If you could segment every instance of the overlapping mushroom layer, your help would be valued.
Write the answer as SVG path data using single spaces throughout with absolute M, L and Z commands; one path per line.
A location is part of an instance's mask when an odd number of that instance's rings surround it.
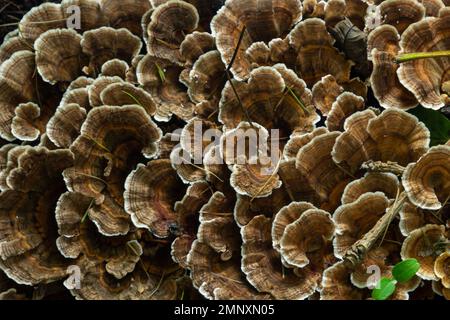
M 432 132 L 408 110 L 420 104 L 429 109 L 441 109 L 449 100 L 449 10 L 439 1 L 391 0 L 375 4 L 375 17 L 368 12 L 368 3 L 360 0 L 301 1 L 297 0 L 64 0 L 59 4 L 46 3 L 29 11 L 0 49 L 0 298 L 28 298 L 30 292 L 14 285 L 66 288 L 76 299 L 315 299 L 369 299 L 372 284 L 368 270 L 377 265 L 382 276 L 391 277 L 394 264 L 412 257 L 422 264 L 416 278 L 397 286 L 391 299 L 409 299 L 421 282 L 432 281 L 435 292 L 449 298 L 450 145 L 430 146 Z M 67 12 L 74 5 L 80 7 L 81 25 Z M 72 273 L 79 275 L 79 283 L 73 283 Z

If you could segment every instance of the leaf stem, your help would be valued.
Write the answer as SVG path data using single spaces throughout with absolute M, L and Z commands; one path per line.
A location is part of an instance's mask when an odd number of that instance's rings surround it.
M 402 54 L 396 57 L 396 62 L 400 64 L 405 62 L 422 59 L 434 58 L 449 57 L 450 59 L 450 50 L 446 50 L 444 51 L 424 52 L 408 53 Z

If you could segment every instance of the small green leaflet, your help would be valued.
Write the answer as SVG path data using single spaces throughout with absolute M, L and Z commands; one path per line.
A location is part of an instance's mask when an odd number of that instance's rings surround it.
M 420 121 L 424 123 L 429 130 L 431 134 L 431 146 L 433 146 L 441 144 L 445 144 L 450 138 L 450 120 L 446 118 L 443 114 L 438 111 L 426 108 L 419 106 L 409 111 L 409 113 L 417 117 Z
M 396 280 L 386 278 L 382 278 L 380 281 L 380 286 L 372 291 L 372 298 L 375 300 L 387 300 L 394 292 L 396 288 Z
M 392 271 L 392 273 L 394 277 L 398 282 L 403 283 L 408 281 L 412 279 L 420 268 L 420 266 L 419 262 L 415 259 L 407 259 L 395 265 Z

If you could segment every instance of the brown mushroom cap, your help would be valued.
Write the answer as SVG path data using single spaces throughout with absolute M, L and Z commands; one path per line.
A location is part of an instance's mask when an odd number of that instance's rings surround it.
M 425 16 L 431 16 L 438 17 L 439 15 L 439 11 L 443 8 L 445 8 L 445 5 L 443 1 L 441 0 L 419 0 L 419 1 L 425 8 Z
M 249 75 L 251 65 L 245 54 L 246 49 L 251 46 L 252 43 L 261 41 L 268 43 L 273 39 L 280 38 L 284 38 L 296 22 L 300 21 L 302 14 L 302 8 L 300 0 L 277 1 L 271 0 L 244 1 L 240 0 L 228 0 L 213 19 L 211 23 L 212 34 L 216 39 L 216 44 L 226 65 L 230 64 L 235 50 L 237 46 L 243 28 L 246 28 L 240 48 L 237 54 L 231 70 L 237 80 L 245 80 Z
M 358 198 L 358 200 L 352 203 L 340 206 L 334 213 L 333 218 L 336 224 L 336 236 L 333 241 L 335 256 L 342 259 L 343 256 L 352 245 L 363 237 L 376 223 L 385 213 L 389 205 L 389 200 L 383 193 L 379 192 L 367 193 Z
M 331 248 L 331 240 L 334 236 L 335 226 L 333 221 L 329 213 L 325 211 L 317 209 L 311 209 L 306 211 L 295 221 L 287 226 L 281 239 L 280 246 L 280 252 L 284 260 L 291 266 L 302 268 L 310 264 L 315 265 L 318 259 L 320 260 L 327 248 Z M 322 262 L 320 267 L 324 267 Z
M 20 22 L 20 27 L 21 35 L 25 40 L 31 44 L 33 44 L 38 37 L 43 33 L 49 30 L 66 27 L 66 20 L 60 4 L 50 3 L 44 3 L 39 6 L 34 7 L 28 12 L 24 15 Z
M 90 212 L 90 217 L 98 226 L 101 233 L 108 235 L 126 234 L 129 230 L 130 218 L 123 208 L 123 185 L 128 174 L 140 160 L 142 156 L 151 157 L 156 151 L 156 144 L 161 136 L 161 132 L 141 106 L 123 106 L 121 107 L 97 107 L 90 111 L 81 129 L 81 134 L 71 146 L 71 150 L 75 155 L 75 166 L 64 172 L 65 181 L 70 191 L 79 193 L 96 199 L 96 204 Z
M 177 217 L 174 208 L 175 202 L 180 199 L 185 192 L 185 188 L 183 184 L 172 167 L 169 160 L 156 160 L 148 162 L 147 166 L 139 165 L 137 169 L 130 174 L 125 184 L 125 191 L 124 195 L 126 211 L 130 214 L 133 222 L 137 227 L 149 229 L 155 236 L 163 238 L 168 237 L 173 227 L 177 225 Z
M 324 271 L 322 279 L 320 295 L 320 300 L 360 300 L 364 298 L 364 293 L 362 290 L 355 288 L 350 279 L 351 270 L 347 268 L 344 262 L 340 261 L 335 264 Z
M 336 100 L 332 105 L 330 112 L 329 112 L 325 123 L 329 131 L 339 131 L 343 130 L 345 121 L 348 117 L 357 112 L 365 109 L 365 103 L 364 98 L 358 96 L 349 92 L 345 92 L 338 96 Z
M 80 133 L 81 126 L 86 118 L 86 110 L 77 104 L 65 104 L 58 107 L 54 115 L 47 124 L 46 131 L 50 140 L 58 147 L 69 148 L 70 146 L 76 139 Z
M 436 275 L 439 279 L 441 279 L 442 284 L 445 288 L 450 289 L 450 252 L 448 251 L 447 251 L 443 253 L 436 259 L 434 267 L 434 271 Z
M 181 81 L 188 86 L 188 94 L 192 101 L 198 103 L 206 100 L 210 100 L 220 95 L 222 89 L 225 83 L 226 78 L 225 73 L 225 66 L 221 59 L 220 54 L 217 50 L 213 50 L 201 55 L 195 62 L 189 74 L 187 81 Z
M 287 159 L 295 159 L 300 149 L 307 144 L 312 141 L 316 137 L 329 132 L 326 127 L 319 127 L 315 129 L 311 133 L 307 133 L 295 132 L 291 134 L 290 138 L 286 144 L 283 151 L 283 156 Z
M 11 141 L 15 139 L 11 131 L 11 123 L 13 118 L 14 118 L 16 106 L 21 103 L 26 103 L 35 100 L 36 93 L 35 90 L 35 81 L 37 81 L 35 74 L 35 58 L 34 53 L 27 51 L 19 51 L 14 54 L 0 66 L 0 136 L 4 139 Z
M 112 77 L 117 76 L 125 80 L 126 79 L 126 75 L 129 68 L 129 67 L 128 63 L 119 59 L 113 59 L 104 63 L 101 68 L 101 75 L 104 76 Z
M 349 180 L 348 174 L 336 165 L 331 156 L 331 152 L 336 141 L 341 134 L 338 132 L 330 132 L 316 137 L 309 143 L 300 149 L 297 155 L 296 162 L 296 167 L 307 180 L 309 184 L 316 192 L 320 199 L 318 206 L 322 209 L 329 211 L 333 211 L 339 206 L 342 193 Z
M 319 81 L 313 86 L 312 91 L 314 105 L 320 110 L 323 116 L 327 116 L 331 109 L 333 104 L 338 96 L 344 92 L 344 90 L 337 82 L 335 78 L 331 75 L 326 75 Z
M 450 147 L 443 145 L 432 148 L 415 163 L 411 163 L 406 169 L 403 175 L 402 182 L 410 200 L 413 204 L 423 209 L 436 210 L 442 208 L 442 204 L 447 200 L 450 193 L 450 165 L 449 161 L 450 157 Z
M 289 134 L 297 129 L 307 131 L 312 131 L 319 118 L 311 102 L 311 93 L 306 87 L 304 82 L 296 76 L 294 72 L 290 71 L 283 65 L 277 65 L 273 67 L 261 67 L 254 70 L 250 73 L 250 77 L 248 83 L 233 81 L 243 106 L 246 110 L 251 121 L 263 126 L 267 129 L 277 128 L 282 129 L 286 128 Z M 248 120 L 243 112 L 239 102 L 230 83 L 227 83 L 222 93 L 222 98 L 220 102 L 219 121 L 223 123 L 227 128 L 236 128 L 243 121 Z M 288 86 L 297 98 L 303 102 L 303 106 L 300 106 L 297 100 L 290 92 Z
M 140 36 L 142 35 L 141 20 L 143 13 L 147 12 L 151 7 L 150 0 L 123 0 L 119 2 L 112 0 L 101 0 L 100 4 L 102 12 L 108 20 L 108 25 L 116 29 L 125 28 L 131 31 L 135 35 Z
M 370 80 L 373 91 L 376 98 L 382 107 L 387 108 L 398 108 L 407 110 L 416 107 L 418 103 L 413 94 L 402 85 L 397 75 L 398 65 L 395 61 L 395 56 L 400 52 L 400 45 L 399 43 L 400 37 L 397 30 L 392 25 L 384 25 L 377 28 L 369 34 L 367 42 L 369 59 L 371 59 L 374 65 L 372 74 Z
M 186 89 L 178 79 L 182 70 L 180 66 L 167 60 L 154 57 L 150 55 L 146 55 L 139 62 L 136 69 L 137 81 L 147 91 L 151 94 L 157 106 L 157 113 L 154 119 L 161 121 L 169 121 L 173 113 L 183 119 L 188 120 L 192 118 L 194 105 L 189 99 Z
M 434 271 L 434 266 L 437 258 L 440 253 L 440 248 L 439 243 L 447 242 L 445 226 L 441 225 L 427 225 L 419 229 L 412 231 L 408 237 L 404 240 L 401 251 L 401 255 L 402 259 L 416 258 L 420 264 L 420 268 L 417 275 L 423 279 L 428 280 L 438 280 L 438 278 Z
M 85 109 L 86 110 L 90 110 L 91 106 L 89 100 L 89 92 L 88 88 L 78 88 L 76 89 L 66 90 L 60 102 L 59 106 L 63 106 L 69 104 L 76 104 Z
M 126 82 L 116 82 L 110 84 L 101 92 L 100 97 L 103 105 L 108 106 L 118 106 L 138 104 L 140 106 L 145 109 L 148 115 L 151 116 L 155 115 L 156 111 L 156 106 L 151 95 L 144 90 Z
M 301 78 L 307 83 L 308 87 L 312 87 L 316 82 L 321 80 L 322 77 L 330 74 L 334 76 L 338 83 L 347 82 L 350 78 L 350 69 L 352 64 L 333 46 L 334 40 L 327 30 L 323 20 L 316 18 L 312 18 L 301 22 L 292 30 L 288 37 L 291 46 L 297 54 L 295 62 L 296 71 Z M 320 47 L 320 59 L 317 59 L 317 51 Z
M 147 27 L 146 31 L 148 35 L 147 44 L 148 53 L 159 58 L 163 58 L 178 64 L 182 60 L 179 49 L 181 44 L 185 38 L 185 35 L 190 33 L 197 29 L 199 21 L 199 16 L 196 8 L 188 2 L 175 0 L 171 0 L 155 8 L 151 15 L 151 20 Z
M 313 294 L 317 286 L 318 275 L 307 269 L 298 270 L 297 274 L 288 269 L 283 273 L 280 256 L 276 250 L 272 248 L 271 225 L 271 219 L 263 216 L 257 216 L 248 224 L 241 229 L 241 233 L 243 242 L 242 249 L 242 270 L 246 275 L 249 282 L 260 292 L 268 292 L 277 299 L 304 299 Z
M 383 24 L 388 24 L 394 26 L 398 31 L 401 34 L 412 24 L 419 21 L 424 18 L 425 14 L 425 9 L 423 5 L 417 1 L 401 0 L 387 0 L 382 2 L 379 6 L 380 13 L 383 18 Z
M 86 70 L 89 75 L 97 75 L 100 73 L 102 65 L 109 60 L 117 58 L 131 64 L 134 57 L 138 55 L 141 49 L 142 45 L 141 39 L 134 35 L 128 29 L 115 29 L 108 27 L 103 27 L 85 32 L 81 41 L 82 52 L 87 55 L 90 60 L 88 69 Z
M 15 111 L 15 116 L 12 121 L 11 127 L 11 131 L 15 137 L 21 140 L 26 141 L 33 141 L 39 138 L 45 127 L 45 123 L 43 127 L 38 119 L 40 116 L 40 110 L 39 106 L 31 102 L 26 104 L 19 104 Z
M 1 229 L 0 238 L 0 267 L 7 275 L 18 283 L 32 285 L 52 282 L 60 279 L 65 276 L 68 263 L 57 251 L 55 244 L 54 215 L 54 206 L 64 186 L 61 174 L 62 170 L 72 165 L 74 156 L 67 150 L 50 151 L 44 148 L 36 147 L 20 147 L 23 151 L 17 160 L 17 165 L 8 174 L 7 181 L 11 189 L 1 193 L 0 210 Z
M 82 52 L 81 43 L 82 38 L 77 32 L 72 29 L 57 29 L 51 30 L 44 33 L 36 40 L 34 45 L 36 52 L 36 63 L 37 69 L 44 80 L 52 84 L 59 82 L 71 82 L 81 75 L 82 69 L 87 62 Z
M 28 44 L 22 37 L 16 36 L 9 39 L 5 39 L 3 43 L 0 46 L 0 65 L 7 60 L 15 53 L 21 51 L 32 51 L 33 47 Z
M 440 212 L 431 212 L 416 206 L 409 201 L 407 201 L 403 206 L 400 212 L 400 218 L 399 227 L 401 232 L 404 236 L 408 236 L 411 232 L 424 226 L 428 224 L 440 224 L 445 216 L 445 212 L 444 211 L 441 218 L 435 214 Z
M 227 297 L 227 299 L 267 299 L 271 297 L 267 294 L 256 292 L 246 280 L 240 268 L 240 260 L 238 255 L 231 260 L 225 261 L 221 260 L 221 255 L 208 245 L 196 240 L 193 244 L 188 257 L 191 273 L 191 277 L 194 285 L 205 298 L 212 299 L 219 299 L 218 295 Z
M 388 173 L 380 173 L 372 172 L 366 174 L 363 178 L 350 182 L 345 189 L 342 198 L 342 204 L 348 204 L 358 200 L 359 197 L 366 193 L 373 192 L 383 192 L 388 199 L 395 199 L 400 185 L 398 179 L 394 174 Z
M 445 105 L 441 98 L 441 86 L 444 82 L 449 80 L 448 74 L 449 70 L 448 58 L 438 58 L 436 59 L 422 59 L 410 61 L 401 64 L 397 71 L 398 77 L 401 83 L 414 94 L 417 99 L 424 107 L 438 110 Z M 411 25 L 403 34 L 400 43 L 402 54 L 426 51 L 427 52 L 450 49 L 450 41 L 448 40 L 450 32 L 450 15 L 445 15 L 438 18 L 430 17 Z M 420 71 L 427 70 L 427 72 Z
M 12 188 L 8 184 L 7 177 L 8 179 L 9 174 L 12 170 L 18 166 L 18 159 L 22 153 L 26 152 L 26 148 L 19 147 L 13 144 L 9 144 L 2 147 L 2 165 L 0 173 L 0 190 L 4 191 Z
M 111 84 L 123 82 L 123 81 L 120 77 L 114 76 L 116 77 L 105 77 L 101 76 L 94 80 L 88 87 L 89 103 L 91 107 L 95 107 L 102 106 L 101 95 L 102 91 Z
M 107 18 L 104 13 L 102 9 L 99 1 L 95 0 L 62 0 L 61 3 L 61 9 L 65 18 L 70 22 L 72 22 L 71 18 L 74 13 L 72 6 L 77 6 L 80 10 L 80 28 L 76 29 L 82 34 L 86 31 L 98 28 L 104 26 L 108 24 Z M 68 25 L 65 23 L 65 27 Z
M 387 162 L 389 161 L 396 162 L 404 166 L 411 162 L 416 161 L 427 151 L 430 141 L 430 133 L 423 123 L 419 122 L 417 118 L 403 111 L 396 109 L 387 109 L 381 115 L 377 116 L 370 110 L 356 113 L 347 119 L 344 125 L 345 132 L 337 139 L 332 151 L 333 160 L 338 164 L 348 167 L 351 172 L 356 172 L 364 162 L 370 160 Z
M 293 202 L 288 205 L 283 207 L 275 216 L 272 225 L 271 229 L 272 239 L 272 246 L 278 251 L 280 251 L 281 240 L 285 231 L 286 227 L 300 218 L 303 214 L 305 212 L 311 209 L 316 209 L 313 205 L 307 202 Z

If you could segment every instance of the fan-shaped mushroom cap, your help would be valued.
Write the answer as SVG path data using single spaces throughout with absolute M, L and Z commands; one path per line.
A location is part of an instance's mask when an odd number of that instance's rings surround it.
M 7 178 L 8 178 L 10 172 L 18 166 L 18 159 L 22 153 L 26 152 L 26 148 L 20 147 L 16 145 L 10 144 L 11 145 L 6 145 L 2 148 L 2 152 L 5 152 L 4 157 L 2 163 L 2 169 L 0 172 L 0 187 L 2 191 L 7 190 L 12 188 L 8 184 Z
M 441 225 L 427 225 L 419 229 L 412 231 L 408 237 L 404 240 L 401 251 L 401 255 L 402 259 L 415 258 L 420 264 L 420 268 L 417 275 L 423 279 L 428 280 L 438 280 L 438 278 L 434 271 L 434 267 L 436 260 L 440 253 L 440 248 L 445 241 L 448 241 L 445 226 Z
M 172 244 L 171 251 L 172 259 L 185 269 L 187 266 L 187 256 L 191 248 L 192 243 L 196 239 L 199 228 L 199 213 L 202 207 L 207 203 L 212 192 L 208 183 L 204 181 L 200 181 L 192 184 L 187 190 L 182 200 L 175 203 L 174 210 L 177 216 L 176 231 L 177 237 Z
M 215 50 L 215 44 L 214 39 L 212 35 L 206 32 L 200 32 L 196 31 L 186 36 L 180 46 L 180 53 L 187 66 L 192 66 L 199 57 L 208 52 Z
M 443 213 L 442 219 L 435 215 L 436 212 L 431 212 L 427 210 L 422 209 L 413 204 L 408 200 L 403 206 L 400 212 L 400 218 L 399 227 L 401 232 L 404 236 L 408 236 L 411 232 L 424 226 L 428 224 L 441 224 L 445 216 Z
M 53 231 L 54 223 L 54 206 L 64 185 L 61 175 L 62 170 L 72 165 L 74 156 L 67 150 L 50 151 L 44 148 L 34 147 L 20 147 L 22 152 L 17 161 L 17 165 L 10 171 L 7 178 L 8 184 L 12 190 L 8 190 L 0 194 L 0 222 L 1 226 L 0 241 L 0 267 L 7 275 L 18 283 L 32 285 L 51 282 L 60 279 L 65 276 L 68 263 L 58 253 L 55 244 L 55 235 Z
M 271 0 L 244 1 L 240 0 L 227 0 L 224 5 L 213 19 L 211 23 L 211 27 L 213 35 L 216 39 L 216 44 L 226 65 L 230 64 L 243 29 L 245 28 L 241 45 L 231 70 L 237 80 L 241 80 L 245 79 L 249 76 L 251 65 L 245 53 L 252 43 L 261 41 L 268 43 L 273 39 L 285 37 L 295 23 L 301 20 L 302 14 L 302 8 L 300 0 L 277 1 Z
M 395 61 L 395 56 L 399 53 L 400 49 L 399 41 L 400 37 L 397 30 L 392 25 L 384 25 L 377 28 L 369 34 L 367 42 L 369 59 L 373 61 L 373 71 L 370 80 L 374 94 L 381 106 L 385 108 L 394 108 L 407 109 L 414 108 L 418 104 L 417 100 L 412 93 L 403 86 L 397 75 L 398 65 Z
M 340 261 L 335 264 L 324 271 L 322 279 L 320 295 L 320 300 L 361 300 L 364 296 L 364 292 L 360 290 L 355 288 L 350 279 L 351 270 L 347 267 L 343 261 Z
M 61 3 L 61 8 L 64 16 L 68 22 L 79 22 L 80 24 L 77 30 L 82 34 L 86 31 L 98 28 L 104 26 L 108 24 L 107 18 L 104 13 L 100 5 L 99 1 L 95 0 L 63 0 Z M 80 13 L 79 20 L 73 20 L 72 15 L 78 11 L 74 11 L 74 6 L 78 7 Z M 68 27 L 70 27 L 68 23 L 64 23 Z
M 134 224 L 139 227 L 149 229 L 155 236 L 163 238 L 168 237 L 172 228 L 176 226 L 177 218 L 174 209 L 175 202 L 181 198 L 185 191 L 184 185 L 172 167 L 169 160 L 156 160 L 148 163 L 147 166 L 139 165 L 137 169 L 130 174 L 126 181 L 124 197 L 125 201 L 125 209 L 129 213 Z
M 102 106 L 101 95 L 102 91 L 111 84 L 116 83 L 120 83 L 124 81 L 119 77 L 115 76 L 116 77 L 105 77 L 101 76 L 94 80 L 88 87 L 89 102 L 91 107 L 95 107 Z
M 22 37 L 31 44 L 43 33 L 49 30 L 66 27 L 66 20 L 60 4 L 50 3 L 44 3 L 39 6 L 34 7 L 28 12 L 24 15 L 19 24 L 20 28 L 21 36 Z
M 324 19 L 327 25 L 327 26 L 334 27 L 337 23 L 345 18 L 346 2 L 347 1 L 341 0 L 331 0 L 326 3 L 325 8 L 324 7 L 325 11 Z
M 438 58 L 434 59 L 422 59 L 410 61 L 401 64 L 397 71 L 398 77 L 401 83 L 414 94 L 417 99 L 424 107 L 438 110 L 445 105 L 441 97 L 441 85 L 450 79 L 449 74 L 450 70 L 448 58 Z M 400 43 L 403 54 L 420 52 L 424 51 L 429 52 L 443 50 L 450 50 L 450 44 L 449 38 L 450 30 L 450 15 L 445 15 L 438 18 L 426 18 L 410 26 L 403 34 Z M 427 70 L 425 73 L 421 70 Z
M 417 118 L 403 111 L 396 109 L 387 109 L 381 115 L 377 116 L 370 110 L 356 113 L 347 119 L 344 126 L 345 132 L 337 139 L 332 152 L 333 160 L 338 164 L 348 167 L 351 172 L 356 172 L 364 162 L 370 160 L 387 162 L 390 161 L 405 165 L 417 160 L 427 151 L 430 141 L 430 133 L 423 123 L 419 122 Z
M 86 118 L 86 110 L 77 104 L 65 104 L 58 107 L 54 115 L 47 124 L 46 132 L 49 138 L 56 146 L 64 148 L 69 148 L 79 135 L 81 127 Z
M 83 76 L 79 77 L 70 83 L 66 90 L 69 91 L 85 88 L 85 89 L 94 82 L 94 79 Z
M 440 10 L 443 8 L 445 8 L 445 5 L 443 1 L 441 0 L 418 0 L 425 8 L 425 16 L 431 16 L 438 17 L 439 15 Z
M 83 108 L 86 110 L 92 109 L 89 100 L 89 92 L 87 88 L 79 88 L 77 89 L 66 90 L 60 102 L 59 106 L 63 106 L 69 104 L 76 104 Z
M 225 66 L 221 59 L 220 54 L 217 50 L 213 50 L 201 55 L 195 62 L 189 74 L 187 81 L 182 81 L 188 88 L 188 92 L 189 96 L 193 102 L 198 103 L 206 100 L 210 100 L 220 95 L 221 91 L 226 81 L 225 70 Z
M 307 269 L 301 269 L 295 275 L 293 271 L 288 269 L 283 273 L 280 256 L 276 250 L 272 248 L 271 225 L 271 219 L 263 216 L 257 216 L 248 224 L 241 229 L 241 233 L 243 241 L 242 250 L 242 270 L 246 275 L 249 282 L 260 292 L 268 292 L 277 299 L 304 299 L 313 294 L 317 286 L 318 275 Z
M 253 198 L 263 198 L 269 196 L 273 191 L 273 190 L 281 187 L 282 183 L 277 173 L 278 171 L 278 164 L 273 162 L 267 155 L 262 155 L 257 157 L 248 159 L 245 163 L 240 164 L 240 163 L 233 165 L 232 172 L 230 179 L 230 184 L 238 194 L 249 196 Z
M 275 216 L 272 225 L 271 229 L 272 239 L 272 245 L 276 250 L 280 252 L 280 248 L 281 240 L 285 231 L 287 226 L 294 222 L 301 217 L 303 213 L 311 209 L 316 209 L 313 205 L 307 202 L 293 202 L 288 205 L 283 207 Z
M 115 29 L 108 27 L 103 27 L 85 32 L 81 41 L 82 51 L 90 58 L 89 66 L 85 71 L 90 75 L 97 75 L 100 73 L 102 65 L 108 61 L 117 58 L 131 64 L 134 57 L 138 55 L 142 46 L 141 39 L 133 35 L 128 29 Z
M 327 30 L 324 21 L 316 18 L 311 18 L 297 24 L 288 37 L 290 44 L 297 54 L 295 64 L 298 75 L 307 83 L 308 87 L 312 87 L 316 82 L 321 80 L 322 77 L 330 74 L 334 76 L 338 83 L 345 82 L 350 79 L 351 62 L 345 59 L 345 57 L 333 46 L 334 40 Z M 317 53 L 318 48 L 320 48 L 320 57 L 318 60 Z
M 39 106 L 31 102 L 26 104 L 19 104 L 15 111 L 15 116 L 12 121 L 11 130 L 14 136 L 19 139 L 25 141 L 34 141 L 40 137 L 41 133 L 44 129 L 37 119 L 40 117 L 40 110 Z
M 425 9 L 423 5 L 417 1 L 401 0 L 387 0 L 382 2 L 379 6 L 380 13 L 383 18 L 383 24 L 388 24 L 394 26 L 398 31 L 401 34 L 412 24 L 419 21 L 424 18 L 425 14 Z
M 127 29 L 137 36 L 141 36 L 142 34 L 141 21 L 142 15 L 150 9 L 151 5 L 149 0 L 123 0 L 119 1 L 109 0 L 101 0 L 100 3 L 102 12 L 108 20 L 108 25 L 116 29 L 123 28 Z
M 129 217 L 123 208 L 123 186 L 126 176 L 139 161 L 143 155 L 149 157 L 156 153 L 156 142 L 161 138 L 161 132 L 146 113 L 144 109 L 138 106 L 124 106 L 122 107 L 101 107 L 95 108 L 89 112 L 86 120 L 81 129 L 81 134 L 71 146 L 71 150 L 75 155 L 75 166 L 64 172 L 65 181 L 70 191 L 77 192 L 89 197 L 95 198 L 96 204 L 90 212 L 90 217 L 97 225 L 101 233 L 108 235 L 126 234 L 129 229 Z
M 289 140 L 286 144 L 284 148 L 283 154 L 285 158 L 290 159 L 295 159 L 300 149 L 307 144 L 312 141 L 316 137 L 328 133 L 327 128 L 323 127 L 319 127 L 315 129 L 310 133 L 303 133 L 295 132 L 291 135 Z
M 193 244 L 188 259 L 191 271 L 191 277 L 194 285 L 202 295 L 209 299 L 219 299 L 218 295 L 227 297 L 227 299 L 267 299 L 271 297 L 266 294 L 256 292 L 246 280 L 240 268 L 240 261 L 238 255 L 232 259 L 227 261 L 223 261 L 220 254 L 207 245 L 197 240 Z
M 331 75 L 325 76 L 313 86 L 312 91 L 314 105 L 320 110 L 323 116 L 327 116 L 331 109 L 333 104 L 338 96 L 344 92 L 344 90 L 337 82 L 335 78 Z
M 34 45 L 36 52 L 36 63 L 37 69 L 44 80 L 52 84 L 59 82 L 71 82 L 81 75 L 82 69 L 87 62 L 82 52 L 81 43 L 82 37 L 75 31 L 71 29 L 57 29 L 51 30 L 44 33 L 36 40 Z
M 109 84 L 101 93 L 100 96 L 103 105 L 115 106 L 119 106 L 136 104 L 144 108 L 148 115 L 153 116 L 156 112 L 156 106 L 153 100 L 152 96 L 142 89 L 135 86 L 126 82 L 117 82 Z
M 18 104 L 34 101 L 35 95 L 35 81 L 38 81 L 35 77 L 35 58 L 34 53 L 27 51 L 19 51 L 11 56 L 8 60 L 3 63 L 0 68 L 0 136 L 4 139 L 11 141 L 15 138 L 12 134 L 11 129 L 11 123 L 15 113 L 15 109 Z
M 333 131 L 339 131 L 343 130 L 345 121 L 348 117 L 357 112 L 365 109 L 365 103 L 364 98 L 358 96 L 352 93 L 345 92 L 338 96 L 336 100 L 332 105 L 332 107 L 327 117 L 326 124 L 328 130 Z
M 302 268 L 310 264 L 316 264 L 322 257 L 327 248 L 331 248 L 331 240 L 334 234 L 335 227 L 332 219 L 329 213 L 325 211 L 317 209 L 311 209 L 306 211 L 295 221 L 287 226 L 281 239 L 280 248 L 280 252 L 284 260 L 291 266 Z M 318 267 L 323 267 L 323 264 Z
M 447 251 L 443 253 L 436 259 L 434 267 L 434 271 L 437 277 L 441 280 L 442 284 L 445 288 L 450 289 L 450 252 L 448 251 Z
M 450 147 L 443 145 L 432 148 L 415 163 L 409 164 L 403 175 L 402 182 L 410 200 L 415 205 L 424 209 L 436 210 L 441 208 L 443 203 L 447 200 L 450 193 Z
M 240 97 L 242 104 L 251 120 L 263 126 L 267 129 L 278 128 L 286 128 L 288 132 L 292 132 L 297 129 L 298 130 L 311 131 L 320 119 L 312 105 L 310 91 L 306 88 L 305 83 L 283 65 L 279 65 L 274 67 L 261 67 L 252 71 L 250 77 L 248 84 L 243 82 L 235 82 L 234 85 Z M 227 83 L 222 93 L 222 98 L 220 103 L 219 120 L 228 128 L 236 128 L 243 120 L 247 120 L 243 111 L 230 83 Z M 296 100 L 296 98 L 301 101 L 303 105 Z M 295 94 L 295 98 L 293 95 L 288 88 Z M 283 127 L 278 123 L 284 123 Z
M 320 204 L 322 209 L 330 211 L 334 211 L 339 206 L 342 193 L 345 187 L 349 181 L 348 174 L 336 165 L 331 156 L 331 151 L 340 134 L 339 132 L 332 132 L 317 136 L 309 143 L 300 149 L 297 155 L 296 162 L 296 166 L 307 180 L 309 184 L 316 192 L 320 199 Z
M 182 70 L 180 66 L 167 60 L 154 57 L 150 55 L 146 55 L 139 62 L 136 69 L 137 80 L 140 85 L 151 94 L 157 106 L 157 112 L 156 119 L 162 121 L 169 121 L 173 113 L 174 114 L 185 120 L 192 118 L 194 105 L 189 99 L 186 89 L 179 81 L 179 77 Z
M 7 60 L 15 53 L 21 51 L 32 51 L 33 47 L 29 44 L 21 37 L 16 36 L 6 40 L 6 38 L 2 44 L 1 43 L 0 50 L 0 65 Z
M 373 192 L 382 192 L 389 199 L 394 199 L 396 196 L 400 185 L 398 179 L 394 174 L 388 173 L 380 173 L 372 172 L 366 174 L 363 178 L 350 182 L 346 187 L 342 196 L 342 204 L 348 204 L 358 200 L 359 197 L 366 193 Z
M 176 63 L 182 62 L 182 58 L 180 54 L 180 46 L 185 38 L 185 35 L 191 33 L 198 28 L 199 16 L 196 8 L 188 2 L 175 0 L 171 0 L 155 8 L 151 16 L 151 20 L 147 27 L 146 31 L 148 35 L 147 44 L 148 53 L 159 58 L 163 58 Z
M 334 213 L 333 218 L 336 224 L 336 236 L 333 241 L 335 256 L 341 258 L 353 244 L 362 238 L 376 223 L 385 213 L 389 205 L 389 200 L 384 194 L 380 192 L 374 193 L 367 193 L 363 195 L 356 201 L 352 203 L 340 206 Z
M 104 63 L 101 68 L 101 75 L 104 76 L 112 77 L 117 76 L 125 80 L 126 78 L 126 74 L 129 68 L 129 67 L 128 63 L 119 59 L 113 59 Z

